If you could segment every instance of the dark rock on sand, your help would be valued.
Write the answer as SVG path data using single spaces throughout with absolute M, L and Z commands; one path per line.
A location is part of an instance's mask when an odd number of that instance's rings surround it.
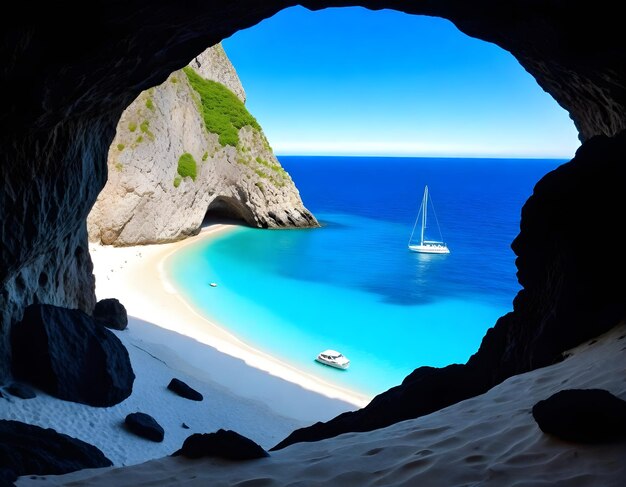
M 168 385 L 167 388 L 182 397 L 190 400 L 197 401 L 203 401 L 203 395 L 194 389 L 189 386 L 184 382 L 176 378 L 173 378 Z
M 112 406 L 126 399 L 131 393 L 135 376 L 133 372 L 127 350 L 116 336 L 104 327 L 98 324 L 87 314 L 79 310 L 71 310 L 51 305 L 38 304 L 27 307 L 21 322 L 14 325 L 11 336 L 13 351 L 13 374 L 19 379 L 31 383 L 52 395 L 62 399 L 94 406 Z
M 52 429 L 46 429 L 16 421 L 0 420 L 0 478 L 13 479 L 17 476 L 26 475 L 59 475 L 82 469 L 107 467 L 112 465 L 111 461 L 97 448 L 85 442 L 57 432 Z
M 598 443 L 626 439 L 626 402 L 605 390 L 599 389 L 571 389 L 558 392 L 546 399 L 538 402 L 532 409 L 533 417 L 543 432 L 549 434 L 566 441 L 585 443 Z
M 127 328 L 128 322 L 127 311 L 120 301 L 114 298 L 110 298 L 97 301 L 93 314 L 93 318 L 100 324 L 108 328 L 119 330 L 123 330 Z
M 181 449 L 175 452 L 172 456 L 183 456 L 194 459 L 205 457 L 214 457 L 232 460 L 248 460 L 268 457 L 269 455 L 263 448 L 253 441 L 233 431 L 221 429 L 215 433 L 203 434 L 193 434 L 186 439 Z
M 24 384 L 20 383 L 16 383 L 14 382 L 5 388 L 6 392 L 16 397 L 23 399 L 31 399 L 36 397 L 35 391 L 30 387 Z
M 136 435 L 155 442 L 162 442 L 164 438 L 164 430 L 154 418 L 146 413 L 137 412 L 126 415 L 125 424 L 130 431 Z

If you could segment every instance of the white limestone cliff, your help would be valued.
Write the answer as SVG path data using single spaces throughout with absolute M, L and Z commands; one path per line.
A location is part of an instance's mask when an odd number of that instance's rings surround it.
M 249 225 L 266 228 L 319 226 L 316 219 L 303 205 L 298 191 L 290 177 L 279 164 L 258 124 L 243 107 L 245 93 L 237 75 L 221 46 L 217 44 L 193 60 L 185 70 L 172 73 L 165 83 L 144 92 L 123 112 L 108 157 L 108 181 L 88 217 L 89 240 L 120 246 L 175 241 L 197 233 L 208 212 L 214 215 L 242 219 Z M 213 98 L 208 103 L 224 104 L 241 111 L 251 122 L 232 132 L 227 142 L 216 129 L 205 121 L 202 94 L 188 79 L 195 74 L 226 86 L 230 91 L 210 84 Z M 224 117 L 223 113 L 214 114 L 211 110 L 209 117 Z M 232 92 L 238 98 L 232 101 Z

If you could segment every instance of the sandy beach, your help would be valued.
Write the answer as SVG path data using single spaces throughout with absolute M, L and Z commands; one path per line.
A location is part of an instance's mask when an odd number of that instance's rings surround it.
M 234 229 L 233 225 L 217 224 L 204 228 L 198 236 L 170 244 L 120 248 L 91 245 L 91 251 L 96 277 L 97 298 L 117 297 L 126 306 L 129 316 L 188 337 L 228 355 L 243 360 L 247 365 L 326 397 L 345 402 L 354 406 L 361 407 L 368 403 L 371 397 L 345 389 L 303 372 L 292 366 L 243 343 L 218 323 L 208 319 L 193 308 L 168 280 L 165 262 L 170 255 L 188 245 L 196 245 Z M 304 421 L 317 420 L 314 406 L 307 411 L 301 411 L 302 406 L 282 395 L 278 397 L 266 389 L 266 384 L 258 382 L 256 375 L 247 382 L 245 374 L 238 373 L 236 392 L 245 396 L 265 401 L 271 408 L 284 415 L 298 411 Z M 164 344 L 180 356 L 185 358 L 186 366 L 191 365 L 201 370 L 205 369 L 204 359 L 190 354 L 187 348 L 176 347 L 176 343 L 168 340 Z M 232 388 L 232 382 L 229 377 L 222 385 Z M 210 375 L 211 380 L 221 381 L 219 376 Z
M 622 487 L 626 473 L 626 443 L 585 444 L 563 441 L 542 433 L 533 419 L 531 409 L 535 403 L 565 388 L 604 388 L 624 400 L 626 395 L 626 325 L 621 325 L 595 340 L 575 348 L 564 362 L 510 378 L 484 394 L 423 417 L 398 423 L 386 428 L 364 433 L 350 433 L 314 443 L 300 443 L 272 453 L 270 458 L 237 463 L 216 459 L 189 460 L 178 457 L 161 458 L 137 466 L 79 471 L 62 476 L 23 477 L 18 480 L 18 486 L 60 485 L 85 486 L 135 486 L 139 485 L 234 486 L 252 485 L 275 486 L 299 485 L 306 486 L 338 485 L 347 486 L 466 486 L 470 485 L 513 486 Z
M 233 227 L 226 225 L 216 225 L 205 229 L 199 236 L 170 244 L 117 248 L 90 244 L 98 299 L 115 297 L 123 303 L 129 315 L 129 325 L 125 331 L 113 331 L 128 349 L 136 378 L 132 395 L 120 404 L 107 408 L 95 408 L 56 399 L 38 390 L 36 399 L 26 400 L 12 399 L 2 402 L 2 417 L 51 428 L 95 445 L 117 466 L 131 465 L 166 456 L 178 449 L 190 434 L 216 431 L 220 428 L 235 430 L 251 438 L 265 448 L 270 448 L 296 428 L 329 419 L 345 411 L 357 409 L 369 400 L 319 380 L 246 345 L 217 325 L 195 312 L 168 282 L 163 266 L 167 257 L 184 246 L 215 237 Z M 124 416 L 137 410 L 152 415 L 165 429 L 165 441 L 154 443 L 130 434 L 123 427 Z M 180 398 L 166 388 L 173 376 L 179 378 L 203 394 L 205 401 L 195 402 Z

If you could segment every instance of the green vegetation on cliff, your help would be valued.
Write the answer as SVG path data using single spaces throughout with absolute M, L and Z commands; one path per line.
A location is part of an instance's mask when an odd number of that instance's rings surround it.
M 182 178 L 187 177 L 191 177 L 194 182 L 197 175 L 197 164 L 193 156 L 189 153 L 185 153 L 181 155 L 178 161 L 178 167 L 177 172 Z
M 218 135 L 220 144 L 224 146 L 229 145 L 235 147 L 239 144 L 238 131 L 244 126 L 249 125 L 260 132 L 260 126 L 254 117 L 250 114 L 241 100 L 225 86 L 217 82 L 205 79 L 192 68 L 188 66 L 182 69 L 187 77 L 192 88 L 199 94 L 202 113 L 206 129 L 210 132 Z
M 149 126 L 149 120 L 144 120 L 140 125 L 140 129 L 142 133 L 146 135 L 150 140 L 154 140 L 155 138 L 154 134 L 150 131 Z

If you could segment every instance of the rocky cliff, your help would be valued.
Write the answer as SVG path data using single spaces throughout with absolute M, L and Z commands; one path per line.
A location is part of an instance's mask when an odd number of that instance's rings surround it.
M 318 226 L 317 221 L 303 205 L 294 183 L 275 157 L 259 125 L 244 107 L 245 93 L 236 72 L 221 46 L 217 45 L 204 51 L 183 70 L 176 71 L 161 85 L 143 92 L 122 114 L 108 157 L 108 182 L 99 196 L 87 220 L 90 239 L 106 244 L 127 245 L 168 242 L 196 234 L 207 214 L 244 220 L 249 225 L 266 228 Z
M 99 0 L 80 10 L 71 3 L 24 1 L 11 6 L 0 19 L 0 50 L 3 62 L 0 71 L 0 177 L 3 183 L 0 195 L 0 377 L 7 378 L 11 350 L 8 339 L 10 327 L 22 317 L 25 307 L 35 301 L 91 311 L 95 303 L 91 263 L 87 250 L 86 218 L 106 180 L 107 155 L 122 113 L 142 91 L 166 81 L 171 72 L 184 66 L 207 47 L 296 3 L 290 0 L 199 2 L 129 0 L 121 11 Z M 626 52 L 623 47 L 623 20 L 618 2 L 509 1 L 473 0 L 366 0 L 355 2 L 340 0 L 309 0 L 299 3 L 314 9 L 353 4 L 375 9 L 388 8 L 449 19 L 464 33 L 493 43 L 510 52 L 537 81 L 567 111 L 578 128 L 581 140 L 592 142 L 597 150 L 590 150 L 574 165 L 598 170 L 594 184 L 572 184 L 567 173 L 558 170 L 522 214 L 522 229 L 541 228 L 548 214 L 557 222 L 577 218 L 578 206 L 559 205 L 563 183 L 571 195 L 586 202 L 614 190 L 603 185 L 623 181 L 624 152 L 618 134 L 626 128 Z M 570 227 L 555 226 L 548 245 L 538 245 L 540 238 L 521 238 L 515 243 L 520 280 L 524 288 L 515 302 L 515 310 L 485 337 L 494 356 L 506 361 L 486 386 L 487 368 L 478 379 L 471 375 L 454 382 L 470 394 L 524 368 L 540 366 L 538 351 L 547 350 L 545 357 L 554 355 L 564 344 L 559 338 L 568 333 L 568 318 L 577 317 L 575 334 L 566 337 L 568 343 L 596 334 L 624 318 L 626 254 L 612 243 L 611 260 L 584 261 L 590 253 L 582 253 Z M 420 387 L 411 395 L 391 393 L 377 401 L 377 407 L 363 413 L 376 420 L 386 404 L 416 414 L 418 400 L 430 391 Z M 430 410 L 450 404 L 448 383 L 432 375 L 430 392 L 435 399 Z M 601 208 L 611 229 L 619 229 L 625 213 L 623 203 Z M 608 153 L 590 139 L 603 134 L 600 145 L 615 149 L 615 164 L 603 165 Z M 424 378 L 425 371 L 420 369 L 404 381 L 415 384 Z M 583 293 L 601 281 L 602 286 L 588 296 Z M 602 266 L 602 273 L 586 274 L 595 266 Z

